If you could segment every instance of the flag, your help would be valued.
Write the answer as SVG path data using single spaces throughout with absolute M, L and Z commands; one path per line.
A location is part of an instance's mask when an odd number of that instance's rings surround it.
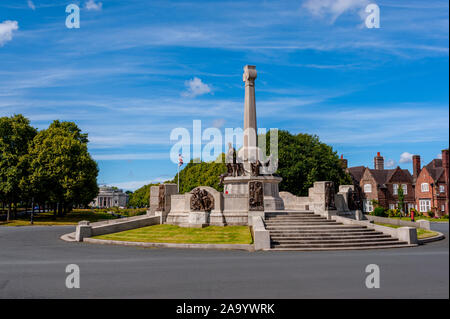
M 182 166 L 184 163 L 183 162 L 183 158 L 181 154 L 179 154 L 178 161 L 178 166 Z

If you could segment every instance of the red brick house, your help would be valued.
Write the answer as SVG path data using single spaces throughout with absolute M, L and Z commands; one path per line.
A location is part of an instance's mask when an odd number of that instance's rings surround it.
M 403 190 L 405 207 L 403 207 L 403 211 L 407 211 L 415 206 L 415 193 L 413 185 L 413 178 L 409 170 L 398 167 L 394 169 L 384 169 L 384 158 L 378 153 L 374 160 L 374 169 L 362 166 L 346 168 L 346 170 L 351 176 L 355 185 L 355 189 L 359 188 L 361 198 L 364 204 L 363 209 L 364 213 L 373 211 L 373 206 L 372 201 L 375 200 L 383 207 L 387 209 L 394 209 L 398 208 L 398 190 L 401 186 Z
M 431 211 L 438 216 L 449 215 L 449 150 L 442 150 L 442 159 L 434 159 L 421 169 L 420 156 L 415 154 L 413 157 L 413 176 L 415 183 L 415 187 L 416 207 L 420 212 L 425 213 Z

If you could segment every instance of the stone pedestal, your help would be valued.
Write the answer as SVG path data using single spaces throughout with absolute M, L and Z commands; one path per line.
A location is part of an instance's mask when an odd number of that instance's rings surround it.
M 224 179 L 224 207 L 223 214 L 225 219 L 225 223 L 229 225 L 244 225 L 251 224 L 250 216 L 262 216 L 263 218 L 264 211 L 282 210 L 284 207 L 283 201 L 279 195 L 278 185 L 282 178 L 270 175 L 266 176 L 248 176 L 226 177 Z M 255 211 L 250 209 L 249 204 L 249 182 L 261 182 L 263 185 L 263 195 L 264 205 L 263 209 Z
M 151 187 L 150 200 L 150 207 L 151 205 L 150 211 L 154 210 L 154 216 L 160 216 L 160 221 L 162 225 L 166 220 L 167 215 L 171 210 L 171 196 L 177 194 L 177 184 L 162 184 L 160 185 Z
M 197 228 L 201 228 L 205 227 L 209 225 L 209 212 L 195 211 L 190 211 L 188 217 L 188 223 L 187 225 L 183 224 L 179 226 L 183 226 Z

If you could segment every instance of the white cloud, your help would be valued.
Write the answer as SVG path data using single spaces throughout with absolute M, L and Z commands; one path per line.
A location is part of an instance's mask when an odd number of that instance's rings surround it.
M 167 153 L 135 153 L 121 154 L 123 153 L 117 154 L 94 154 L 93 157 L 94 159 L 99 161 L 114 160 L 152 160 L 165 159 L 169 159 L 170 155 L 168 151 Z
M 437 154 L 437 157 L 435 158 L 442 159 L 442 153 Z
M 386 167 L 390 168 L 394 168 L 395 166 L 395 161 L 391 159 L 389 159 L 386 163 Z
M 27 3 L 29 8 L 31 8 L 33 10 L 37 9 L 36 8 L 32 0 L 28 0 Z
M 162 176 L 156 178 L 152 180 L 136 181 L 131 181 L 115 183 L 109 183 L 110 186 L 115 186 L 121 189 L 125 190 L 129 190 L 133 191 L 143 186 L 148 184 L 152 184 L 161 183 L 170 179 L 172 179 L 172 176 Z
M 211 90 L 210 86 L 202 82 L 202 80 L 196 77 L 188 81 L 185 81 L 185 86 L 187 87 L 187 91 L 183 92 L 182 95 L 184 96 L 193 97 L 197 97 L 195 96 L 206 94 L 211 92 Z
M 97 4 L 94 0 L 90 0 L 86 2 L 85 7 L 87 10 L 100 11 L 102 8 L 102 2 L 98 2 Z
M 361 10 L 363 10 L 369 2 L 368 0 L 308 0 L 302 5 L 307 9 L 315 16 L 330 16 L 332 23 L 341 15 L 347 11 L 359 11 L 361 16 Z
M 408 163 L 412 162 L 412 156 L 414 155 L 408 152 L 403 152 L 400 156 L 399 164 L 400 163 Z
M 13 31 L 18 30 L 18 22 L 16 21 L 7 20 L 5 21 L 0 23 L 0 47 L 4 45 L 8 41 L 12 40 L 13 35 Z

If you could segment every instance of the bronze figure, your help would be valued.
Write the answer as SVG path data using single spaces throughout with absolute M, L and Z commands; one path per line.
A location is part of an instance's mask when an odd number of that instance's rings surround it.
M 192 195 L 190 203 L 190 209 L 193 211 L 210 211 L 214 209 L 214 198 L 210 193 L 203 189 L 197 188 L 196 188 L 192 191 Z
M 333 182 L 326 182 L 325 185 L 325 209 L 330 210 L 334 210 L 336 209 L 335 202 L 335 193 L 334 186 Z
M 158 204 L 158 211 L 165 211 L 165 188 L 163 184 L 162 184 L 160 185 L 159 186 Z
M 250 182 L 249 183 L 249 210 L 252 211 L 263 211 L 264 209 L 264 200 L 263 183 L 258 181 L 252 181 Z

